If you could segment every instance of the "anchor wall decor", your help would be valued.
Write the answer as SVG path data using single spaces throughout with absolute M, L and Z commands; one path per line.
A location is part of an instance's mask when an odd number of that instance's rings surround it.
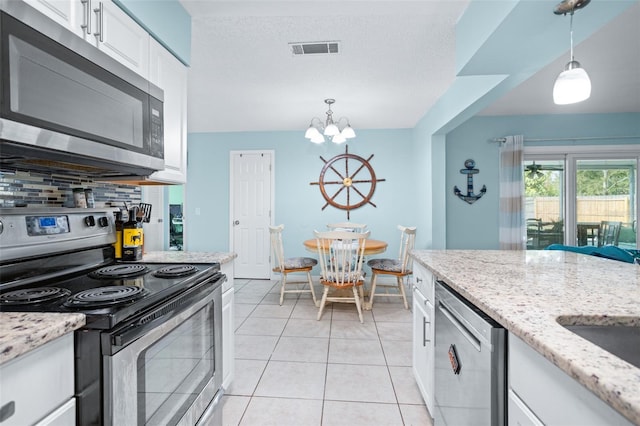
M 467 203 L 472 204 L 483 196 L 487 192 L 485 184 L 482 187 L 479 194 L 474 194 L 473 179 L 473 175 L 479 173 L 479 169 L 475 169 L 475 161 L 472 159 L 467 159 L 464 164 L 466 169 L 461 169 L 459 173 L 467 175 L 467 194 L 463 195 L 461 190 L 456 186 L 454 186 L 454 194 Z

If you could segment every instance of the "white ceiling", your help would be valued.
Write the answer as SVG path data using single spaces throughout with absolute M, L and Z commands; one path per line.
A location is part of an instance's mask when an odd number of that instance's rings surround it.
M 303 130 L 313 116 L 325 118 L 324 98 L 335 98 L 334 119 L 346 115 L 355 129 L 412 128 L 455 80 L 455 23 L 468 5 L 468 0 L 365 1 L 256 1 L 180 0 L 192 18 L 192 52 L 189 76 L 189 132 L 262 131 Z M 575 49 L 576 57 L 590 74 L 593 84 L 592 99 L 561 109 L 552 103 L 550 94 L 554 79 L 568 60 L 568 52 L 482 112 L 491 115 L 514 114 L 640 112 L 640 1 Z M 341 52 L 336 55 L 292 56 L 289 42 L 329 41 L 340 41 Z

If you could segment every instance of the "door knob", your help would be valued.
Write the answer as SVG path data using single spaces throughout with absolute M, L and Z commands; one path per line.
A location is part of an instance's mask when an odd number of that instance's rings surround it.
M 240 224 L 239 220 L 235 220 L 234 223 L 234 225 L 239 225 Z

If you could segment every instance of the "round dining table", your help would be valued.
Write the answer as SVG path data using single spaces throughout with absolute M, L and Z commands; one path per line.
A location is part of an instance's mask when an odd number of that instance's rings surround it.
M 385 252 L 388 245 L 385 241 L 370 239 L 366 239 L 365 242 L 364 255 L 368 255 L 379 254 Z M 306 240 L 303 243 L 306 249 L 312 252 L 318 252 L 317 241 L 315 238 Z

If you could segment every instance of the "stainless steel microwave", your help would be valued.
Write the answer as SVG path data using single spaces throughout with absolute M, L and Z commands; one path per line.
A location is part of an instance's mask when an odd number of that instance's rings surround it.
M 23 2 L 0 0 L 0 160 L 2 170 L 8 169 L 57 171 L 69 174 L 99 177 L 126 176 L 132 175 L 145 176 L 164 168 L 163 113 L 163 91 L 145 79 Z

